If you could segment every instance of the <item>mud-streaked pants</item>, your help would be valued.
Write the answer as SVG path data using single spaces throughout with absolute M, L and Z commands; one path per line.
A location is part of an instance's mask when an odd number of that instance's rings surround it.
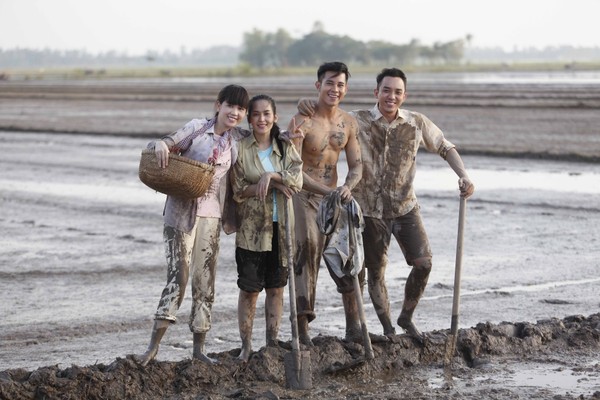
M 317 216 L 320 203 L 324 196 L 303 190 L 294 195 L 293 202 L 295 218 L 295 229 L 296 251 L 294 262 L 294 271 L 296 275 L 295 284 L 297 303 L 297 315 L 306 317 L 309 322 L 316 318 L 315 307 L 317 279 L 322 258 L 323 249 L 327 246 L 329 237 L 320 232 L 317 222 Z M 346 276 L 340 278 L 327 266 L 328 271 L 335 283 L 339 293 L 351 293 L 354 289 L 352 277 Z
M 214 288 L 217 262 L 219 250 L 220 224 L 220 218 L 211 218 L 197 217 L 194 227 L 188 234 L 165 225 L 163 232 L 167 265 L 167 284 L 163 290 L 154 319 L 176 322 L 176 314 L 183 300 L 190 272 L 192 280 L 192 309 L 189 323 L 190 329 L 193 333 L 204 333 L 211 329 L 211 312 L 214 299 Z

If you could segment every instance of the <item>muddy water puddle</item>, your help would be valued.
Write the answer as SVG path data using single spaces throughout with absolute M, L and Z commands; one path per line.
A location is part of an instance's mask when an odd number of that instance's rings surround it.
M 474 386 L 486 391 L 492 391 L 496 389 L 516 388 L 539 394 L 547 393 L 577 396 L 591 396 L 600 389 L 600 359 L 592 358 L 581 363 L 585 366 L 573 368 L 557 362 L 537 362 L 513 360 L 506 360 L 500 363 L 484 365 L 477 369 L 470 369 L 462 368 L 452 372 L 451 381 L 439 370 L 429 370 L 427 374 L 428 386 L 433 389 L 446 389 L 451 388 L 459 392 L 464 388 Z M 490 370 L 495 372 L 490 374 Z

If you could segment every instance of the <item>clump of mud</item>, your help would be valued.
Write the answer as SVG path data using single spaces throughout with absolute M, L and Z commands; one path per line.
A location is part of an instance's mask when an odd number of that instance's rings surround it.
M 109 365 L 73 366 L 64 370 L 52 365 L 32 371 L 13 369 L 0 372 L 0 398 L 13 400 L 30 399 L 276 399 L 292 398 L 313 399 L 377 399 L 400 398 L 423 399 L 488 398 L 502 399 L 539 398 L 534 395 L 521 397 L 518 388 L 472 388 L 460 393 L 450 387 L 432 388 L 421 374 L 423 367 L 443 367 L 448 330 L 428 332 L 425 344 L 421 345 L 404 335 L 397 335 L 385 340 L 373 340 L 375 359 L 364 360 L 364 349 L 362 344 L 347 342 L 335 337 L 319 336 L 314 338 L 314 347 L 310 348 L 310 357 L 313 389 L 300 391 L 287 388 L 284 361 L 285 354 L 291 351 L 290 342 L 281 342 L 278 347 L 262 348 L 253 354 L 247 363 L 240 363 L 237 359 L 239 349 L 209 355 L 218 359 L 219 364 L 211 366 L 192 360 L 177 362 L 152 362 L 146 367 L 139 366 L 131 356 L 117 359 Z M 597 354 L 600 349 L 600 313 L 587 317 L 579 316 L 539 321 L 535 324 L 527 323 L 480 323 L 474 328 L 459 330 L 456 353 L 451 363 L 460 373 L 492 364 L 494 360 L 507 357 L 523 359 L 552 360 L 568 359 L 575 354 Z M 567 395 L 550 397 L 556 399 L 584 399 L 583 395 L 576 397 Z M 600 392 L 595 392 L 586 398 L 600 399 Z M 594 367 L 595 376 L 600 376 L 600 364 Z

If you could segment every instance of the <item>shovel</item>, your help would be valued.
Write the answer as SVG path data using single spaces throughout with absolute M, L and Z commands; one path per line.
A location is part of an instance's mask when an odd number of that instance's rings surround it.
M 465 220 L 466 204 L 466 198 L 460 197 L 459 217 L 456 254 L 454 283 L 452 312 L 450 333 L 447 339 L 445 350 L 444 365 L 444 370 L 446 377 L 451 379 L 451 375 L 452 361 L 454 356 L 457 338 L 459 314 L 461 273 L 462 261 L 463 241 Z
M 292 329 L 292 352 L 284 354 L 284 362 L 287 387 L 291 389 L 301 389 L 303 390 L 312 388 L 312 376 L 310 355 L 310 351 L 300 351 L 296 303 L 295 280 L 295 273 L 293 261 L 293 251 L 291 229 L 289 222 L 290 221 L 288 207 L 289 201 L 286 197 L 284 204 L 285 231 L 286 237 L 286 245 L 288 252 L 289 289 L 290 307 L 290 317 Z
M 353 275 L 353 283 L 355 295 L 355 299 L 357 306 L 363 339 L 363 343 L 365 348 L 365 357 L 368 361 L 374 359 L 374 353 L 367 327 L 362 296 L 362 292 L 358 276 L 359 272 Z M 354 229 L 350 229 L 350 238 L 351 242 L 356 243 L 357 241 L 355 237 L 356 233 Z M 352 214 L 348 209 L 348 215 L 349 221 L 353 221 Z M 356 251 L 354 255 L 355 260 L 358 260 Z

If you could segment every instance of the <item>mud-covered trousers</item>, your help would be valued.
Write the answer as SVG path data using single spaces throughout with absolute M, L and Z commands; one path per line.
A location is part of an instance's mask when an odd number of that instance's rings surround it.
M 167 265 L 167 283 L 162 293 L 154 319 L 176 322 L 176 314 L 183 300 L 188 280 L 191 272 L 192 306 L 189 324 L 192 333 L 204 333 L 211 329 L 211 312 L 214 299 L 214 288 L 217 262 L 219 250 L 219 240 L 221 227 L 219 218 L 197 217 L 194 227 L 188 234 L 166 225 L 163 232 Z
M 319 270 L 322 258 L 323 249 L 328 245 L 329 237 L 320 232 L 317 222 L 317 216 L 320 203 L 324 196 L 303 190 L 293 196 L 293 201 L 295 220 L 296 253 L 294 260 L 294 270 L 296 274 L 295 284 L 297 303 L 297 313 L 299 317 L 306 317 L 309 322 L 316 318 L 315 308 L 316 290 Z M 338 293 L 352 293 L 354 289 L 353 278 L 349 276 L 339 277 L 327 266 L 330 275 L 335 282 Z

